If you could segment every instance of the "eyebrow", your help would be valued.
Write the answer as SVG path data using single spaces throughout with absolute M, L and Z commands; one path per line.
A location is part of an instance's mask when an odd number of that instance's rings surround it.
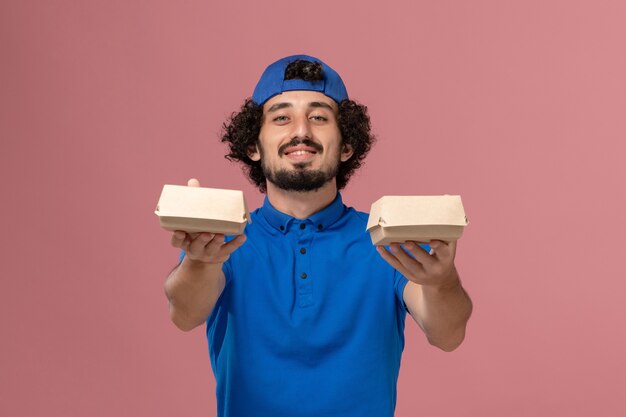
M 328 109 L 332 111 L 333 109 L 330 105 L 324 102 L 310 102 L 309 105 L 309 107 L 320 108 L 324 108 Z
M 268 113 L 273 112 L 287 107 L 291 107 L 293 106 L 289 103 L 284 102 L 280 103 L 277 103 L 273 105 L 268 109 Z
M 270 107 L 267 112 L 270 113 L 285 108 L 292 107 L 292 104 L 287 102 L 280 102 L 282 103 L 277 103 L 271 106 Z M 325 108 L 332 111 L 333 109 L 330 105 L 324 102 L 310 102 L 307 106 L 314 108 Z

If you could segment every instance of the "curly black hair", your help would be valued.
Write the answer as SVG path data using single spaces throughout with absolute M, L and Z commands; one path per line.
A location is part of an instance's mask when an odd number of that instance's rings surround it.
M 260 161 L 252 161 L 248 155 L 249 150 L 258 144 L 259 136 L 263 120 L 263 106 L 255 103 L 248 97 L 243 104 L 239 112 L 232 113 L 228 120 L 224 124 L 220 140 L 229 144 L 229 153 L 224 157 L 231 161 L 240 162 L 244 171 L 252 182 L 263 193 L 267 192 L 266 179 Z M 345 99 L 339 103 L 337 120 L 343 143 L 352 147 L 354 153 L 349 160 L 340 163 L 336 179 L 337 187 L 340 191 L 346 186 L 353 173 L 360 167 L 375 141 L 375 137 L 371 132 L 371 125 L 367 107 L 352 100 Z M 322 79 L 322 67 L 320 63 L 301 60 L 297 60 L 288 65 L 285 72 L 285 79 L 303 79 L 309 81 Z

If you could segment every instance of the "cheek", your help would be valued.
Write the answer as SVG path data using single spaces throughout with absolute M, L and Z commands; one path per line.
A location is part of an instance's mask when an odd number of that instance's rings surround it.
M 266 149 L 270 149 L 273 147 L 277 147 L 285 135 L 284 129 L 280 129 L 280 127 L 273 126 L 262 126 L 259 135 L 259 141 L 263 143 Z

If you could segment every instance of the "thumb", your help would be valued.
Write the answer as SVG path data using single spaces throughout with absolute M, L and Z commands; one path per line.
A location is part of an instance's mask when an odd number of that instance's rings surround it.
M 199 180 L 195 178 L 191 178 L 190 180 L 189 178 L 187 185 L 190 187 L 200 187 L 200 185 Z

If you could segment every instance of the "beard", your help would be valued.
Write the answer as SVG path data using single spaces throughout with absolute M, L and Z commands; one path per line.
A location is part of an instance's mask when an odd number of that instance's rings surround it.
M 339 153 L 336 161 L 330 166 L 314 170 L 306 169 L 310 164 L 310 162 L 293 164 L 295 170 L 279 169 L 274 169 L 266 164 L 265 161 L 263 148 L 259 145 L 259 149 L 261 156 L 261 164 L 266 180 L 272 183 L 282 190 L 288 191 L 305 192 L 316 191 L 332 180 L 336 177 L 339 169 L 340 159 Z M 295 146 L 297 143 L 292 142 L 284 146 L 285 149 L 288 146 Z M 312 143 L 306 143 L 309 141 L 305 140 L 301 142 L 312 147 Z M 318 152 L 323 151 L 318 144 Z M 284 154 L 281 150 L 280 155 Z
M 336 177 L 338 170 L 338 163 L 327 169 L 308 170 L 304 167 L 300 167 L 298 163 L 295 171 L 289 171 L 285 169 L 274 170 L 262 164 L 264 174 L 267 181 L 271 182 L 279 188 L 286 191 L 294 191 L 303 192 L 316 191 Z

